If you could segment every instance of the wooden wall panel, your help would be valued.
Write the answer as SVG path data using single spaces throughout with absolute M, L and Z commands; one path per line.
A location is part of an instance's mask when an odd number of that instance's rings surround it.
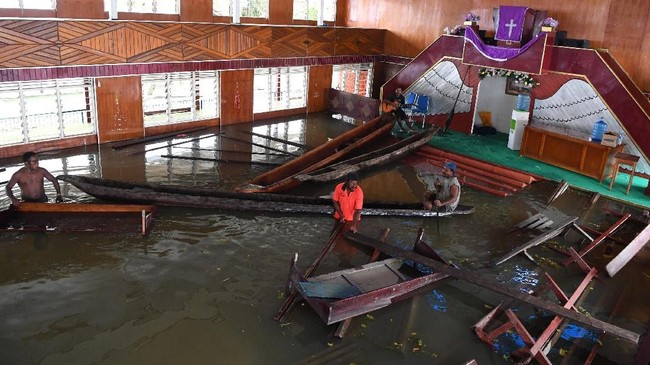
M 96 89 L 98 124 L 98 138 L 101 143 L 144 137 L 141 81 L 139 76 L 132 76 L 128 77 L 102 78 L 96 80 Z
M 56 5 L 56 15 L 58 18 L 79 19 L 107 19 L 108 15 L 104 10 L 104 0 L 57 0 Z
M 233 71 L 225 71 L 221 73 L 221 121 L 222 125 L 226 125 L 249 122 L 253 121 L 253 70 L 235 70 Z
M 380 30 L 321 27 L 285 27 L 246 25 L 164 22 L 82 21 L 36 20 L 0 20 L 0 56 L 0 69 L 24 67 L 63 66 L 178 62 L 184 61 L 271 59 L 340 55 L 345 56 L 383 55 L 384 31 Z M 241 65 L 232 65 L 228 68 L 247 68 Z M 115 75 L 109 71 L 106 76 Z
M 591 46 L 597 48 L 606 47 L 628 72 L 642 90 L 650 90 L 650 68 L 645 66 L 650 54 L 650 37 L 644 36 L 650 28 L 650 3 L 646 0 L 592 0 L 587 7 L 583 0 L 550 0 L 542 3 L 530 0 L 519 1 L 511 0 L 455 0 L 453 6 L 442 0 L 429 1 L 411 0 L 404 0 L 393 2 L 378 0 L 340 0 L 338 5 L 346 8 L 339 13 L 347 27 L 383 28 L 387 30 L 384 50 L 386 54 L 414 57 L 443 33 L 444 28 L 462 24 L 464 14 L 471 12 L 481 16 L 479 27 L 489 33 L 494 34 L 494 25 L 492 19 L 492 9 L 501 5 L 523 5 L 539 10 L 546 10 L 549 15 L 559 20 L 559 30 L 565 30 L 569 38 L 589 40 Z
M 309 81 L 308 92 L 309 90 L 307 105 L 307 112 L 310 113 L 319 112 L 327 110 L 329 98 L 328 96 L 332 81 L 332 65 L 323 65 L 321 66 L 311 66 L 309 69 Z

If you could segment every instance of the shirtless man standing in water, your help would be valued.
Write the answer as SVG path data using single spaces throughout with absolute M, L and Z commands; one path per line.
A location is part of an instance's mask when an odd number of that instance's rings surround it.
M 25 152 L 22 157 L 25 167 L 21 168 L 13 174 L 6 186 L 6 190 L 7 196 L 11 199 L 12 205 L 18 207 L 22 203 L 14 195 L 12 191 L 13 186 L 17 183 L 20 188 L 22 201 L 27 202 L 47 202 L 48 200 L 44 190 L 44 178 L 48 179 L 54 186 L 57 193 L 56 202 L 63 202 L 59 183 L 55 177 L 44 168 L 39 167 L 39 159 L 35 152 Z

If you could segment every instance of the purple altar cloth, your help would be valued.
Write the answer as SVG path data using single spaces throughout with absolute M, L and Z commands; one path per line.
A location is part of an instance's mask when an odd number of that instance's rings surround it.
M 471 27 L 465 27 L 465 39 L 468 41 L 485 57 L 492 60 L 502 62 L 516 57 L 528 50 L 533 45 L 546 37 L 546 33 L 540 33 L 521 48 L 511 48 L 486 45 Z
M 495 39 L 502 41 L 513 41 L 520 42 L 522 39 L 524 22 L 526 13 L 529 7 L 515 6 L 499 6 L 499 13 L 498 24 Z

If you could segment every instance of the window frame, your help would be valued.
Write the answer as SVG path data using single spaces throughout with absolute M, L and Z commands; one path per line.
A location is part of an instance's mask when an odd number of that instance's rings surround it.
M 11 110 L 10 106 L 12 103 L 17 115 L 0 119 L 0 147 L 38 142 L 59 140 L 86 135 L 95 135 L 97 131 L 96 97 L 93 78 L 73 78 L 71 79 L 58 79 L 34 81 L 5 82 L 0 84 L 0 96 L 5 110 Z M 77 92 L 67 93 L 66 90 L 82 89 L 81 93 Z M 81 109 L 71 109 L 69 105 L 81 105 Z M 12 97 L 4 97 L 8 93 L 14 93 Z M 20 126 L 11 129 L 11 124 Z M 81 116 L 81 124 L 76 123 Z
M 171 73 L 141 75 L 143 122 L 144 128 L 185 123 L 220 118 L 220 73 L 216 71 L 191 71 Z M 183 89 L 173 87 L 174 83 L 184 82 L 189 81 L 191 90 L 189 95 L 185 99 L 179 100 L 176 92 Z M 157 96 L 147 94 L 151 87 L 156 87 L 155 83 L 164 83 L 164 96 Z M 164 101 L 164 109 L 153 109 L 147 106 L 152 100 L 161 99 Z M 213 84 L 212 94 L 202 92 L 202 80 L 208 81 L 206 85 Z M 189 113 L 190 117 L 185 119 L 182 115 Z M 206 106 L 202 105 L 205 101 L 209 102 Z M 204 94 L 209 98 L 202 98 Z M 183 103 L 189 105 L 183 107 Z
M 374 74 L 374 63 L 358 63 L 356 64 L 337 64 L 332 66 L 332 88 L 338 90 L 366 97 L 371 97 L 372 91 L 372 85 Z M 349 90 L 347 87 L 350 75 L 354 77 L 353 88 Z M 365 78 L 366 82 L 365 85 L 360 85 Z M 337 77 L 335 73 L 339 72 L 342 76 Z M 365 88 L 365 93 L 361 93 L 359 92 Z M 362 73 L 366 73 L 364 77 Z M 338 81 L 338 85 L 334 84 Z
M 253 91 L 253 114 L 303 108 L 307 106 L 307 96 L 309 81 L 309 69 L 305 66 L 294 66 L 290 67 L 258 68 L 254 70 Z M 291 75 L 303 75 L 301 89 L 302 87 L 300 98 L 295 98 L 296 91 L 300 91 L 299 87 L 295 85 L 296 79 L 291 77 Z M 259 83 L 263 76 L 266 76 L 265 84 L 263 88 Z M 266 90 L 266 95 L 263 96 L 258 90 Z M 261 100 L 262 96 L 265 99 Z
M 302 21 L 316 21 L 318 26 L 323 26 L 325 21 L 330 22 L 336 22 L 336 8 L 337 4 L 336 0 L 293 0 L 293 6 L 292 19 Z M 296 8 L 298 3 L 304 3 L 304 7 L 306 11 L 306 14 L 296 16 Z M 325 9 L 329 6 L 335 8 L 331 19 L 325 19 Z M 311 9 L 315 9 L 316 15 L 314 19 L 309 17 L 310 11 Z M 317 5 L 314 7 L 310 6 L 310 2 L 317 2 Z
M 265 3 L 265 6 L 263 10 L 263 14 L 259 16 L 255 16 L 248 14 L 244 14 L 245 4 L 243 3 L 249 3 L 254 0 L 226 0 L 229 1 L 228 13 L 223 13 L 217 10 L 217 6 L 214 6 L 218 3 L 223 3 L 225 0 L 213 0 L 213 5 L 212 9 L 213 16 L 232 17 L 232 23 L 237 24 L 241 23 L 241 18 L 243 17 L 247 18 L 264 19 L 269 19 L 269 14 L 270 0 L 257 0 Z
M 17 6 L 7 6 L 7 0 L 3 0 L 0 4 L 0 8 L 5 9 L 9 9 L 32 10 L 56 10 L 56 0 L 41 0 L 42 3 L 50 2 L 51 7 L 25 7 L 25 0 L 14 0 L 17 2 Z M 26 0 L 30 3 L 36 0 Z

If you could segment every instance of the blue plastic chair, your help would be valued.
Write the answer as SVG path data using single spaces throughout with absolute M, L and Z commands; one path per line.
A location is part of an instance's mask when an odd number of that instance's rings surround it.
M 417 102 L 418 96 L 417 94 L 413 92 L 408 92 L 410 93 L 406 95 L 405 100 L 405 105 L 401 108 L 404 110 L 412 109 L 416 104 Z
M 407 111 L 407 115 L 409 115 L 409 119 L 411 120 L 413 116 L 423 116 L 422 124 L 422 128 L 424 128 L 425 120 L 425 116 L 428 112 L 429 101 L 429 97 L 425 95 L 420 95 L 417 97 L 417 101 L 414 107 Z

